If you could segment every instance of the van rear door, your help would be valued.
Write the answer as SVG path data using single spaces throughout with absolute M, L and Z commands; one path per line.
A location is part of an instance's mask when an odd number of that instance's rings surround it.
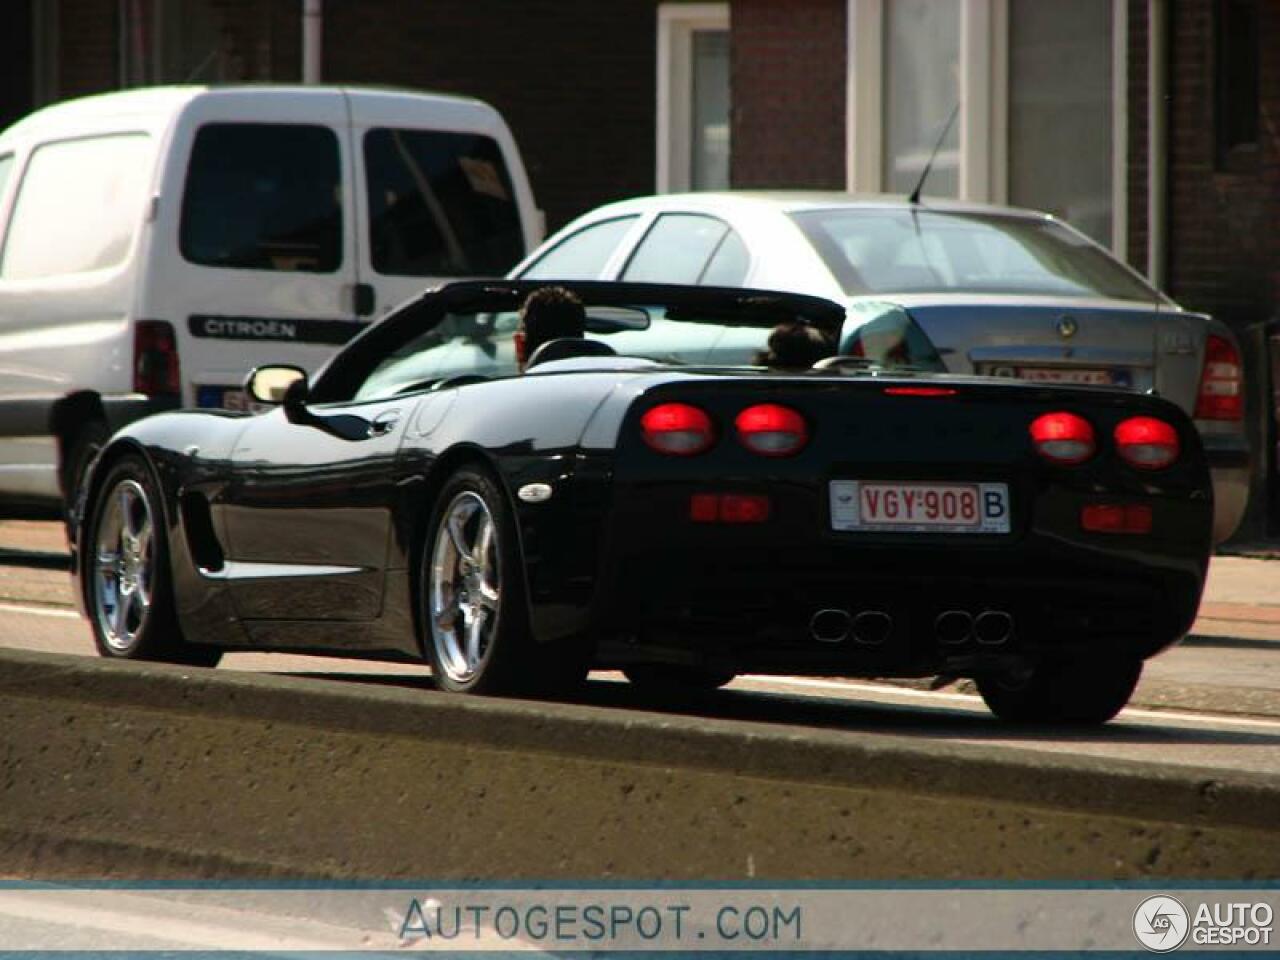
M 457 278 L 506 275 L 540 240 L 539 218 L 514 140 L 500 114 L 483 102 L 458 98 L 354 90 L 345 92 L 351 120 L 352 153 L 356 168 L 357 205 L 361 216 L 358 237 L 361 311 L 377 317 L 428 287 Z
M 353 225 L 356 220 L 344 99 L 337 90 L 209 90 L 194 98 L 177 120 L 157 202 L 147 282 L 141 285 L 140 317 L 169 321 L 176 329 L 186 404 L 234 408 L 245 404 L 241 386 L 248 370 L 264 362 L 292 362 L 313 372 L 361 327 L 354 310 L 357 263 Z

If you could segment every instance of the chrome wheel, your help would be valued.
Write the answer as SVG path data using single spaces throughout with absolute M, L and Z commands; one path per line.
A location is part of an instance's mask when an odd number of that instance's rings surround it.
M 155 571 L 154 518 L 145 491 L 135 479 L 125 478 L 118 482 L 103 501 L 95 532 L 93 578 L 94 615 L 100 635 L 111 651 L 126 655 L 137 646 L 139 636 L 146 626 L 151 612 Z
M 489 655 L 497 628 L 501 595 L 498 532 L 493 515 L 484 499 L 477 493 L 467 490 L 457 494 L 444 511 L 436 531 L 429 571 L 429 617 L 436 662 L 452 682 L 466 684 L 478 675 Z

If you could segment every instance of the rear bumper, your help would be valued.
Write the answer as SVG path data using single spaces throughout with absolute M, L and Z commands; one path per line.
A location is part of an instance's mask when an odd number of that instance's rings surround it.
M 1247 508 L 1252 476 L 1252 453 L 1243 434 L 1218 434 L 1201 432 L 1201 436 L 1211 475 L 1214 494 L 1214 513 L 1213 540 L 1216 545 L 1229 539 L 1239 527 Z
M 599 638 L 598 662 L 614 666 L 640 662 L 698 663 L 735 672 L 775 672 L 854 676 L 972 675 L 1049 657 L 1086 659 L 1117 655 L 1147 658 L 1181 639 L 1195 619 L 1207 566 L 1208 499 L 1156 503 L 1156 533 L 1149 537 L 1088 534 L 1073 529 L 1060 518 L 1078 515 L 1078 506 L 1064 501 L 1047 504 L 1027 526 L 1001 538 L 889 537 L 831 533 L 816 497 L 796 491 L 775 498 L 776 516 L 761 526 L 732 527 L 678 522 L 679 503 L 688 495 L 648 492 L 618 513 L 592 607 L 592 634 Z M 835 610 L 853 619 L 866 612 L 887 615 L 891 624 L 885 636 L 820 637 L 814 627 L 815 614 Z M 956 638 L 938 620 L 949 610 L 974 619 L 991 610 L 1008 615 L 1013 625 L 1007 636 L 981 641 L 974 631 Z

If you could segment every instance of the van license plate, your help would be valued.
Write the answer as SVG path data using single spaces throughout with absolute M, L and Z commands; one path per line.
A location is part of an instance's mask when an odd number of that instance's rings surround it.
M 1004 483 L 955 483 L 868 481 L 832 481 L 829 487 L 832 529 L 839 531 L 869 531 L 914 533 L 959 533 L 1008 534 L 1011 529 L 1008 485 Z
M 203 385 L 197 386 L 196 393 L 197 406 L 206 409 L 221 409 L 239 411 L 251 410 L 257 404 L 251 404 L 246 393 L 240 387 Z

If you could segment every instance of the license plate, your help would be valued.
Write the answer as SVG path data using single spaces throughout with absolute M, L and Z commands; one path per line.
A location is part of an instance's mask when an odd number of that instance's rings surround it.
M 1122 369 L 1034 367 L 997 365 L 992 365 L 985 371 L 988 375 L 1022 379 L 1037 382 L 1129 387 L 1132 383 L 1132 376 L 1130 370 Z
M 197 387 L 196 392 L 197 406 L 201 408 L 223 409 L 237 411 L 247 411 L 259 406 L 250 402 L 244 390 L 238 387 L 202 385 Z
M 1008 534 L 1011 529 L 1008 485 L 1004 483 L 951 483 L 872 481 L 832 481 L 829 487 L 832 529 L 839 531 L 878 531 L 887 532 Z

